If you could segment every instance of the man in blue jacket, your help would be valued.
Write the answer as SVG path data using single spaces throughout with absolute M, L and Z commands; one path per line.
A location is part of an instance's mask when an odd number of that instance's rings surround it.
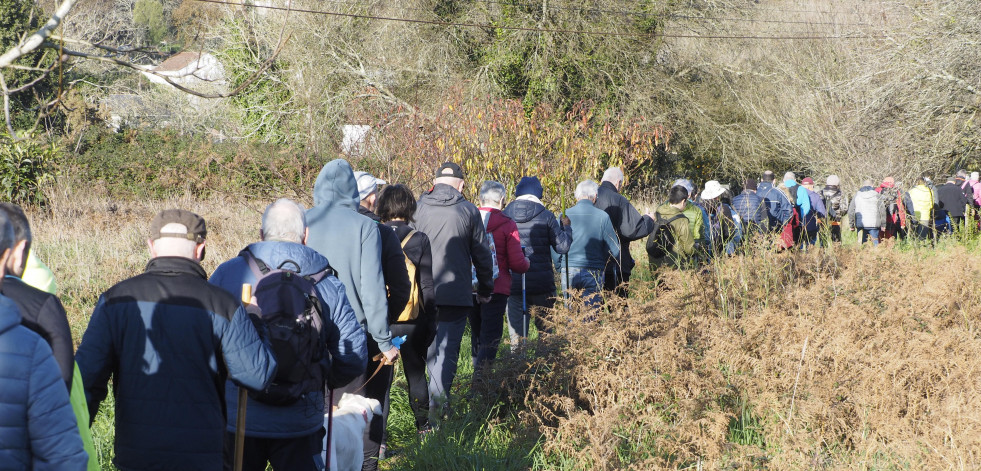
M 587 180 L 578 184 L 575 190 L 577 204 L 566 211 L 566 215 L 571 221 L 573 232 L 573 241 L 568 253 L 568 276 L 562 274 L 562 284 L 568 277 L 570 286 L 563 288 L 580 290 L 583 298 L 589 306 L 598 307 L 602 302 L 600 291 L 604 285 L 604 271 L 608 257 L 618 258 L 620 254 L 619 239 L 607 213 L 594 206 L 598 191 L 598 185 L 593 180 Z M 561 270 L 566 271 L 564 265 Z
M 503 210 L 504 214 L 514 220 L 517 226 L 522 245 L 531 263 L 528 271 L 523 275 L 513 277 L 511 291 L 508 301 L 507 313 L 509 334 L 512 342 L 512 348 L 516 347 L 521 337 L 527 336 L 531 310 L 537 310 L 535 321 L 536 327 L 541 331 L 544 326 L 541 319 L 542 311 L 551 309 L 554 305 L 555 297 L 555 273 L 551 258 L 551 249 L 560 254 L 566 254 L 572 242 L 572 229 L 568 218 L 564 218 L 561 226 L 553 213 L 542 204 L 543 188 L 538 177 L 522 177 L 517 186 L 515 193 L 516 199 Z M 528 292 L 522 297 L 522 287 Z
M 152 220 L 148 242 L 151 258 L 144 273 L 118 283 L 100 296 L 76 355 L 93 421 L 107 392 L 107 383 L 112 377 L 115 400 L 115 465 L 122 471 L 187 470 L 213 471 L 221 469 L 225 426 L 224 390 L 226 377 L 250 389 L 263 390 L 275 374 L 276 362 L 266 342 L 259 336 L 239 298 L 207 282 L 207 275 L 200 264 L 205 252 L 206 225 L 202 217 L 184 210 L 170 209 L 161 212 Z
M 4 296 L 0 296 L 0 399 L 0 469 L 19 469 L 39 471 L 84 471 L 89 459 L 83 448 L 76 420 L 69 401 L 69 396 L 50 347 L 41 336 L 21 325 L 21 317 L 15 303 Z M 10 255 L 14 240 L 14 231 L 7 217 L 0 211 L 0 280 L 2 280 L 6 263 Z
M 322 409 L 324 402 L 323 387 L 309 393 L 293 404 L 282 406 L 270 405 L 249 397 L 247 407 L 243 470 L 265 471 L 267 462 L 277 471 L 316 471 L 323 469 L 320 452 L 324 435 Z M 323 318 L 324 363 L 328 386 L 334 388 L 346 385 L 364 372 L 367 359 L 366 338 L 346 296 L 344 287 L 335 276 L 324 276 L 315 286 L 326 308 Z M 251 244 L 243 250 L 272 268 L 282 266 L 305 276 L 317 274 L 329 267 L 328 259 L 303 244 L 308 236 L 303 208 L 289 199 L 280 199 L 268 206 L 262 217 L 261 242 Z M 219 265 L 209 281 L 231 293 L 238 293 L 244 283 L 255 285 L 257 280 L 243 253 Z M 231 381 L 227 381 L 225 392 L 228 413 L 225 458 L 226 470 L 231 468 L 233 457 L 233 441 L 237 416 L 238 387 Z
M 793 205 L 785 193 L 778 188 L 774 186 L 775 174 L 768 170 L 763 173 L 757 188 L 757 194 L 763 201 L 766 207 L 767 215 L 768 228 L 770 232 L 780 232 L 785 224 L 791 219 L 793 212 Z

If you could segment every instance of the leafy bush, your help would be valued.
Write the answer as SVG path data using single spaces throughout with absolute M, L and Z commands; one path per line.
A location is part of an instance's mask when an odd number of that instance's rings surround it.
M 18 141 L 3 133 L 0 137 L 0 197 L 7 201 L 11 201 L 24 204 L 43 204 L 46 199 L 42 189 L 43 184 L 52 178 L 52 168 L 61 152 L 55 145 L 43 143 L 40 139 L 30 136 Z

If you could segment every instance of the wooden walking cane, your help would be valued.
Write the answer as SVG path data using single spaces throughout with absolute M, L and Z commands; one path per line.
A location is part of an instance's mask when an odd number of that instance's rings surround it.
M 564 260 L 565 274 L 565 291 L 563 294 L 566 299 L 568 298 L 568 292 L 570 288 L 571 290 L 569 271 L 569 254 L 567 250 L 567 253 L 563 255 Z M 562 211 L 562 217 L 567 219 L 566 212 L 566 207 L 565 200 L 566 196 L 565 192 L 566 190 L 566 186 L 565 182 L 563 182 L 561 199 L 563 208 Z
M 245 421 L 247 405 L 247 393 L 245 387 L 239 386 L 238 391 L 238 404 L 236 422 L 235 442 L 234 471 L 242 471 L 243 467 L 244 446 L 245 432 Z M 243 305 L 252 303 L 252 285 L 247 283 L 242 285 L 241 297 Z

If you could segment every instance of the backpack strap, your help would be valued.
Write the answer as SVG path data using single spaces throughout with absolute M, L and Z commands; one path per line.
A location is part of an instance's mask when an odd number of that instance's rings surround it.
M 413 229 L 405 236 L 401 242 L 401 246 L 404 252 L 405 247 L 408 242 L 417 231 Z
M 246 248 L 239 254 L 246 259 L 247 263 L 255 276 L 257 280 L 262 278 L 266 274 L 270 272 L 271 270 L 267 264 L 254 256 L 249 249 Z
M 682 213 L 680 213 L 668 219 L 668 220 L 664 223 L 669 225 L 669 224 L 676 220 L 683 218 L 688 218 Z

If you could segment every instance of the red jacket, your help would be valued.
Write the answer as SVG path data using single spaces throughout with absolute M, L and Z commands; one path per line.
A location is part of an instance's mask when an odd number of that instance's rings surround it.
M 527 272 L 530 266 L 530 261 L 523 253 L 516 223 L 497 209 L 482 207 L 479 209 L 490 213 L 486 230 L 493 236 L 498 263 L 499 275 L 495 281 L 493 293 L 497 294 L 510 295 L 512 281 L 511 272 L 520 274 Z

